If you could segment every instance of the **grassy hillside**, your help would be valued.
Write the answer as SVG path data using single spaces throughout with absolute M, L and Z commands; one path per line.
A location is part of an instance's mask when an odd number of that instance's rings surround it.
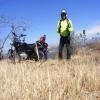
M 0 62 L 0 100 L 100 100 L 100 54 L 94 51 L 92 51 L 89 49 L 80 49 L 77 55 L 73 55 L 72 60 L 70 61 L 66 61 L 65 59 L 61 61 L 60 61 L 56 59 L 49 59 L 49 60 L 45 62 L 41 61 L 42 62 L 26 61 L 27 62 L 23 61 L 22 63 L 12 64 L 8 64 L 6 60 Z

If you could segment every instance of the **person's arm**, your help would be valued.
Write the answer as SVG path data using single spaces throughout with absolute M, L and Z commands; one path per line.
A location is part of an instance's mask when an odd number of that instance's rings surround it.
M 69 20 L 68 27 L 68 31 L 71 32 L 73 31 L 73 25 L 71 20 Z
M 57 33 L 60 33 L 60 21 L 58 21 L 57 28 Z

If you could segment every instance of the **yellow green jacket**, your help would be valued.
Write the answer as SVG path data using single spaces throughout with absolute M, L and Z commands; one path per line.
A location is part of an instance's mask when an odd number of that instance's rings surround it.
M 57 31 L 60 35 L 64 37 L 68 36 L 69 33 L 73 31 L 73 28 L 72 21 L 68 19 L 69 20 L 66 19 L 64 20 L 62 20 L 58 21 L 57 30 Z

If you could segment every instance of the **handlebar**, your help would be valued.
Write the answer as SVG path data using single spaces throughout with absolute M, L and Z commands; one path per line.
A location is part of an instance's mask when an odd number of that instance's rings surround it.
M 25 34 L 20 34 L 20 36 L 19 36 L 14 32 L 11 33 L 16 37 L 24 37 L 28 35 Z

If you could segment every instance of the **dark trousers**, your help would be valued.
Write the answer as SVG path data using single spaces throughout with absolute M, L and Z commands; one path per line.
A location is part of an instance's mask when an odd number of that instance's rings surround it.
M 70 41 L 70 36 L 65 37 L 61 36 L 60 37 L 59 50 L 59 54 L 58 55 L 59 59 L 62 59 L 63 57 L 63 48 L 65 43 L 66 47 L 66 51 L 67 55 L 66 53 L 66 58 L 69 59 L 71 58 L 71 54 Z

